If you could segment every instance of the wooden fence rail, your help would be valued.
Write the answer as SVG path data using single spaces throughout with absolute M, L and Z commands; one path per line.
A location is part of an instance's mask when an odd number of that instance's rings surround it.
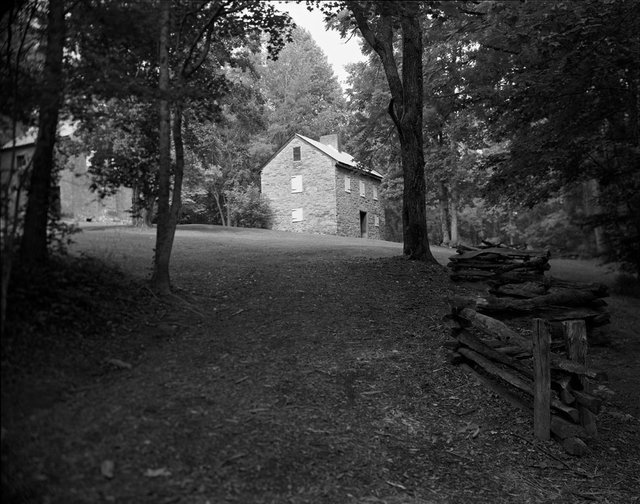
M 567 452 L 576 455 L 583 455 L 587 450 L 587 442 L 597 436 L 597 415 L 605 398 L 610 398 L 612 392 L 599 382 L 606 379 L 606 373 L 588 365 L 587 329 L 584 320 L 571 320 L 563 322 L 564 339 L 560 347 L 552 337 L 548 321 L 537 318 L 533 319 L 531 337 L 527 337 L 512 329 L 502 322 L 486 315 L 479 313 L 463 305 L 452 305 L 452 313 L 444 318 L 450 329 L 454 340 L 445 344 L 451 351 L 450 361 L 475 377 L 492 391 L 503 397 L 516 406 L 533 413 L 534 435 L 540 440 L 548 440 L 552 435 L 562 443 Z

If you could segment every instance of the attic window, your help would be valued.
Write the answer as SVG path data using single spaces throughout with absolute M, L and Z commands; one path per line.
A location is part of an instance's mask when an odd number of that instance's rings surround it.
M 293 160 L 296 161 L 300 161 L 301 159 L 301 149 L 298 145 L 298 147 L 293 147 Z
M 26 159 L 24 155 L 18 155 L 16 158 L 17 167 L 20 168 L 25 166 L 26 164 Z

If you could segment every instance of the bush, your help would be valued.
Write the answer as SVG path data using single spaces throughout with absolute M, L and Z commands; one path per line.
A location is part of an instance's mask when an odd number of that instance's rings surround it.
M 225 192 L 231 225 L 242 227 L 262 228 L 269 229 L 273 226 L 274 213 L 267 199 L 263 197 L 258 188 L 254 184 L 245 188 L 237 187 L 231 190 Z

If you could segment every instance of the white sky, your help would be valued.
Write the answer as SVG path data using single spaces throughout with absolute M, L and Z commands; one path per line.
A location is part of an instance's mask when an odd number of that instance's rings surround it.
M 279 1 L 274 2 L 278 8 L 289 13 L 296 24 L 309 31 L 315 41 L 326 55 L 341 85 L 345 88 L 347 73 L 344 68 L 345 64 L 366 60 L 360 50 L 359 40 L 354 37 L 350 39 L 342 39 L 337 31 L 325 29 L 322 12 L 315 10 L 311 12 L 307 10 L 305 2 L 298 4 L 293 1 Z

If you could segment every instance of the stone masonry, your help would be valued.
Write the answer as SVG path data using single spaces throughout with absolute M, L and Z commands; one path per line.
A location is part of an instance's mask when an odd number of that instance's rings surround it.
M 362 174 L 358 171 L 341 168 L 336 168 L 336 197 L 338 218 L 337 223 L 337 234 L 342 236 L 361 237 L 364 230 L 368 239 L 382 239 L 382 231 L 384 227 L 384 213 L 379 199 L 380 181 L 376 179 Z M 350 192 L 345 191 L 344 177 L 350 177 Z M 360 196 L 360 182 L 364 183 L 365 196 Z M 377 191 L 377 199 L 374 199 L 374 186 Z M 363 230 L 361 219 L 362 217 L 365 221 Z
M 263 166 L 261 182 L 262 193 L 269 201 L 275 213 L 273 229 L 280 230 L 380 239 L 384 223 L 384 215 L 379 200 L 373 200 L 373 186 L 379 193 L 380 179 L 337 161 L 332 153 L 342 158 L 343 154 L 325 148 L 328 143 L 338 148 L 337 138 L 321 137 L 322 145 L 301 135 L 295 135 Z M 365 197 L 360 196 L 360 181 L 365 183 Z M 350 178 L 350 192 L 345 191 L 345 177 Z

